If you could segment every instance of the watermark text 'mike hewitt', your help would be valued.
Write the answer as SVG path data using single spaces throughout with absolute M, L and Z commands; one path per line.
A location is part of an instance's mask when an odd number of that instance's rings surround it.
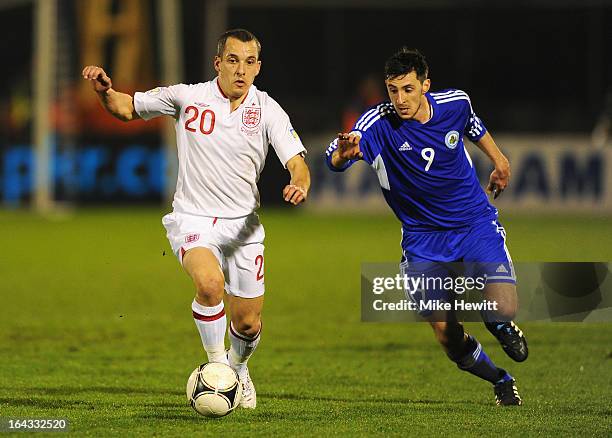
M 459 300 L 453 302 L 449 302 L 441 300 L 427 300 L 416 303 L 405 299 L 398 302 L 385 302 L 382 300 L 375 300 L 372 304 L 374 310 L 379 311 L 403 311 L 407 310 L 414 311 L 448 311 L 452 310 L 459 311 L 494 311 L 498 310 L 498 302 L 484 300 L 475 303 L 467 301 Z

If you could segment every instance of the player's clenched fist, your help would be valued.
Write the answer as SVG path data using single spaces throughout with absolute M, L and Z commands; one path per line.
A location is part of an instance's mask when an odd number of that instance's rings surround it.
M 360 136 L 358 133 L 352 132 L 350 133 L 338 133 L 338 146 L 337 151 L 338 157 L 342 160 L 348 160 L 361 159 L 363 155 L 360 150 L 359 146 Z
M 307 190 L 302 187 L 292 184 L 288 184 L 283 190 L 283 197 L 285 201 L 290 203 L 294 205 L 297 205 L 306 200 L 307 196 Z
M 495 168 L 491 174 L 487 188 L 487 193 L 493 193 L 494 199 L 496 199 L 506 188 L 509 182 L 511 174 L 509 161 L 504 157 L 495 164 Z
M 93 88 L 96 92 L 100 93 L 104 92 L 108 90 L 112 87 L 112 82 L 110 78 L 102 68 L 97 66 L 87 66 L 83 69 L 82 74 L 83 78 L 92 82 Z

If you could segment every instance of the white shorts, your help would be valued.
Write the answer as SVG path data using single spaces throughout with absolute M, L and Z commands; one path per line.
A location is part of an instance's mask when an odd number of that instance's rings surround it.
M 229 219 L 199 216 L 176 212 L 172 212 L 162 217 L 162 223 L 167 231 L 167 236 L 173 251 L 181 264 L 183 256 L 187 250 L 197 247 L 204 247 L 210 249 L 218 260 L 225 277 L 225 288 L 228 294 L 245 298 L 254 298 L 264 294 L 264 245 L 265 231 L 256 213 L 240 218 Z

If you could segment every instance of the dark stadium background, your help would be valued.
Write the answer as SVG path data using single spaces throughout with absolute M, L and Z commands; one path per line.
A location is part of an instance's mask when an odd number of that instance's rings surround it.
M 612 49 L 610 27 L 612 8 L 607 1 L 482 2 L 484 1 L 370 2 L 259 2 L 241 1 L 217 2 L 227 5 L 227 27 L 245 27 L 259 36 L 263 46 L 263 69 L 255 84 L 277 99 L 287 111 L 302 138 L 309 139 L 322 132 L 336 133 L 341 127 L 342 114 L 355 98 L 359 81 L 368 75 L 380 78 L 385 59 L 402 45 L 420 49 L 429 59 L 433 89 L 459 88 L 469 92 L 476 110 L 493 133 L 569 133 L 590 135 L 601 118 L 609 118 L 612 105 L 611 67 Z M 13 0 L 0 7 L 0 27 L 3 31 L 0 46 L 5 61 L 0 73 L 0 144 L 1 149 L 31 144 L 31 118 L 16 124 L 14 119 L 20 105 L 27 108 L 32 96 L 33 2 Z M 206 21 L 203 2 L 196 0 L 180 1 L 182 34 L 183 82 L 192 83 L 211 79 L 211 61 L 205 58 L 204 28 Z M 59 0 L 58 7 L 60 32 L 68 36 L 60 51 L 62 62 L 57 74 L 62 87 L 58 94 L 71 87 L 78 87 L 82 61 L 78 55 L 80 37 L 78 8 L 72 0 Z M 155 130 L 132 134 L 126 129 L 114 133 L 113 125 L 101 132 L 85 129 L 91 120 L 77 116 L 77 127 L 69 135 L 58 133 L 58 147 L 62 149 L 62 138 L 74 150 L 86 144 L 124 145 L 137 142 L 155 150 L 161 144 Z M 143 194 L 105 188 L 102 175 L 94 191 L 74 189 L 69 181 L 58 185 L 55 197 L 73 202 L 154 202 L 160 199 L 159 180 Z M 279 204 L 278 181 L 284 174 L 274 155 L 270 153 L 260 185 L 264 205 Z M 157 1 L 144 1 L 149 23 L 150 58 L 153 63 L 153 76 L 160 76 L 160 66 Z M 106 65 L 112 76 L 113 66 L 108 64 L 116 47 L 112 36 L 105 41 Z M 136 76 L 129 88 L 141 89 L 160 83 L 159 79 L 140 80 Z M 320 155 L 326 144 L 307 144 L 311 158 Z M 19 199 L 5 198 L 11 204 L 27 203 L 29 194 L 19 190 Z M 5 154 L 0 154 L 5 183 L 9 180 Z M 121 1 L 110 1 L 111 13 L 121 12 Z M 115 87 L 120 90 L 124 84 L 115 82 Z
M 402 45 L 421 49 L 429 60 L 434 90 L 453 87 L 467 91 L 477 112 L 511 161 L 513 173 L 509 188 L 496 201 L 514 262 L 532 267 L 533 276 L 519 275 L 520 307 L 529 311 L 529 285 L 537 285 L 540 262 L 557 262 L 551 284 L 576 285 L 580 266 L 596 266 L 610 286 L 612 251 L 612 1 L 600 0 L 157 0 L 0 0 L 0 423 L 0 432 L 7 418 L 67 418 L 77 435 L 182 436 L 491 436 L 609 436 L 611 428 L 611 295 L 596 288 L 586 314 L 570 314 L 577 322 L 525 319 L 517 321 L 529 340 L 530 358 L 520 365 L 510 361 L 480 322 L 466 324 L 495 362 L 515 375 L 524 404 L 520 409 L 498 410 L 488 384 L 458 371 L 438 347 L 426 323 L 363 322 L 361 308 L 362 262 L 384 263 L 395 270 L 400 254 L 400 225 L 384 203 L 376 176 L 361 162 L 344 175 L 331 174 L 323 164 L 324 149 L 352 113 L 364 107 L 357 93 L 367 77 L 380 86 L 384 60 Z M 163 78 L 174 75 L 183 83 L 210 80 L 213 37 L 227 26 L 251 29 L 263 43 L 263 67 L 255 85 L 271 94 L 285 108 L 306 146 L 313 183 L 307 204 L 295 209 L 281 203 L 280 191 L 289 178 L 271 148 L 259 186 L 262 193 L 261 217 L 266 229 L 266 300 L 262 341 L 249 367 L 258 390 L 258 410 L 240 410 L 215 423 L 201 419 L 186 405 L 184 389 L 188 374 L 205 359 L 191 316 L 192 284 L 172 255 L 160 219 L 170 209 L 168 196 L 173 184 L 164 167 L 173 150 L 171 125 L 163 120 L 122 124 L 105 113 L 79 75 L 84 64 L 104 65 L 119 91 L 146 90 L 165 83 Z M 490 166 L 483 153 L 468 145 L 474 165 L 484 185 Z M 571 293 L 559 304 L 549 288 L 539 289 L 541 302 L 577 309 Z M 131 9 L 130 20 L 118 24 L 112 20 Z M 55 55 L 35 48 L 56 43 Z M 56 4 L 57 14 L 37 14 Z

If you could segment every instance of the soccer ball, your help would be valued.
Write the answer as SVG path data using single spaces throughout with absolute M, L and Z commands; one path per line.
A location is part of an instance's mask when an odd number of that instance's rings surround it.
M 207 417 L 221 417 L 229 414 L 235 409 L 241 400 L 242 392 L 242 388 L 238 376 L 234 370 L 226 364 L 220 363 L 204 363 L 196 368 L 191 374 L 187 382 L 186 391 L 187 398 L 194 410 L 200 414 Z

